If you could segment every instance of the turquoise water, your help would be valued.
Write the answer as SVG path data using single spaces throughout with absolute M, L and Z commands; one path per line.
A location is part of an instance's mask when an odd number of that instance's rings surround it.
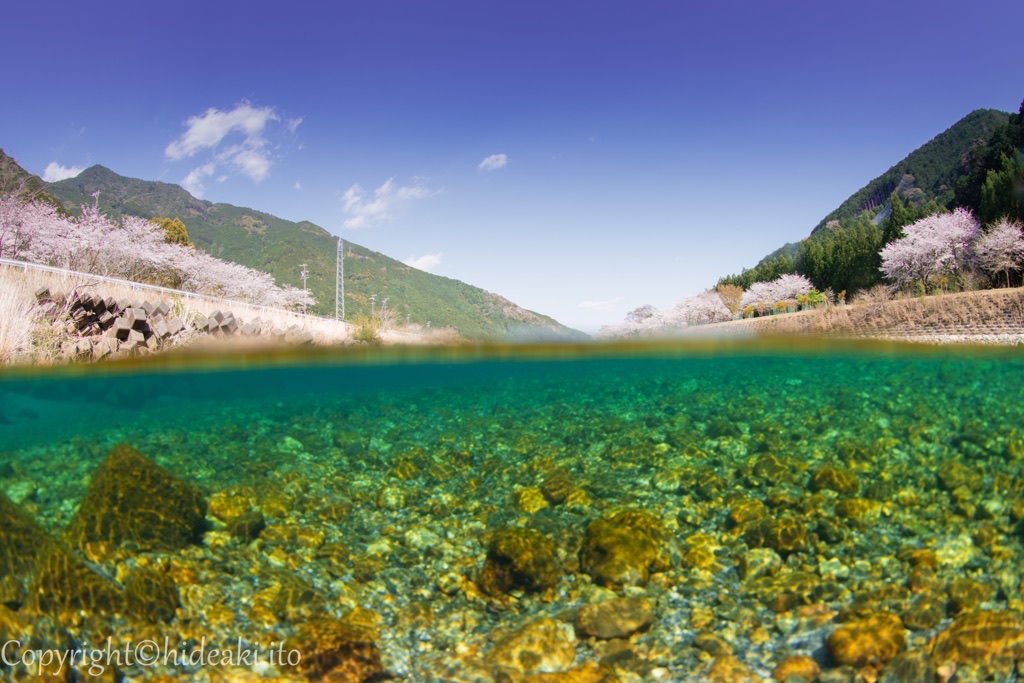
M 823 669 L 895 671 L 913 656 L 918 673 L 943 664 L 929 659 L 933 639 L 979 610 L 1010 616 L 985 654 L 1011 643 L 1019 627 L 1021 546 L 1024 356 L 1014 350 L 923 350 L 904 347 L 754 344 L 715 346 L 554 347 L 392 352 L 386 356 L 213 357 L 67 372 L 7 374 L 0 382 L 0 490 L 93 572 L 123 592 L 134 572 L 155 566 L 173 579 L 172 617 L 157 620 L 128 606 L 85 605 L 78 617 L 37 607 L 29 595 L 41 586 L 36 566 L 9 570 L 0 621 L 0 641 L 31 631 L 41 643 L 134 641 L 157 634 L 192 652 L 203 637 L 210 647 L 281 641 L 300 650 L 307 665 L 132 666 L 124 668 L 136 681 L 163 674 L 215 680 L 217 675 L 316 678 L 345 669 L 354 681 L 387 674 L 411 680 L 501 680 L 500 676 L 599 669 L 627 680 L 706 680 L 726 667 L 762 679 L 787 655 L 807 654 Z M 131 543 L 99 552 L 70 533 L 98 466 L 122 442 L 198 490 L 210 506 L 203 530 L 183 548 L 145 549 Z M 898 616 L 903 639 L 898 648 L 855 663 L 826 642 L 831 632 L 879 612 Z M 555 559 L 536 582 L 493 539 L 506 528 L 534 530 Z M 601 619 L 612 623 L 622 596 L 645 599 L 650 623 L 607 639 L 577 620 L 585 605 L 604 605 Z M 328 630 L 349 620 L 362 625 L 363 660 L 304 623 Z M 263 528 L 247 535 L 232 523 L 240 512 L 259 513 Z M 621 553 L 627 570 L 603 569 L 594 556 Z M 602 540 L 594 521 L 620 525 L 619 541 Z M 986 665 L 958 655 L 961 675 Z M 124 525 L 141 523 L 126 508 Z

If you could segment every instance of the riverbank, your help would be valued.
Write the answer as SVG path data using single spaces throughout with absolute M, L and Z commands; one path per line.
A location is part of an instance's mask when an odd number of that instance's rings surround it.
M 805 335 L 845 338 L 870 338 L 932 344 L 956 344 L 1019 345 L 1024 343 L 1024 288 L 979 291 L 851 304 L 785 314 L 745 319 L 692 327 L 684 331 L 684 336 L 766 336 Z

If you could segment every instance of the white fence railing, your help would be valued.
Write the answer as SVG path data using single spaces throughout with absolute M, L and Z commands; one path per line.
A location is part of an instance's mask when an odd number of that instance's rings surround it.
M 328 318 L 301 313 L 287 309 L 278 308 L 219 297 L 208 296 L 186 291 L 134 282 L 127 280 L 80 272 L 56 267 L 9 259 L 0 258 L 0 265 L 21 269 L 25 272 L 32 270 L 55 273 L 61 275 L 74 276 L 126 286 L 135 291 L 146 290 L 178 296 L 215 302 L 223 302 L 241 305 L 260 310 L 285 314 L 320 321 L 330 321 L 334 322 L 334 318 Z

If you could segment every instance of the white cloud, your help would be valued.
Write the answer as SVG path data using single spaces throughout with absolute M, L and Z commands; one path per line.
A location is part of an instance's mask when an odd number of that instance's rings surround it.
M 503 168 L 507 165 L 508 159 L 507 155 L 503 153 L 499 154 L 493 154 L 483 159 L 478 166 L 478 170 L 482 172 L 487 171 L 491 171 Z
M 624 297 L 620 296 L 605 300 L 585 300 L 576 305 L 579 308 L 598 311 L 605 311 L 610 310 L 617 303 L 623 300 Z
M 395 186 L 394 178 L 390 178 L 374 191 L 371 198 L 358 182 L 347 189 L 342 198 L 343 209 L 350 217 L 344 221 L 344 227 L 355 229 L 376 226 L 392 220 L 392 211 L 399 205 L 408 201 L 426 198 L 436 193 L 422 185 L 423 179 L 416 179 L 417 184 L 410 186 Z
M 211 163 L 202 166 L 191 171 L 181 182 L 181 186 L 199 200 L 205 195 L 205 187 L 203 183 L 203 179 L 212 175 L 215 170 L 215 166 Z
M 429 271 L 441 263 L 442 252 L 430 253 L 417 257 L 411 256 L 404 261 L 405 264 L 417 269 L 424 271 Z
M 282 119 L 272 107 L 256 107 L 244 101 L 231 110 L 223 111 L 213 108 L 206 110 L 203 114 L 191 117 L 185 122 L 186 131 L 166 147 L 165 154 L 168 159 L 175 161 L 194 157 L 204 152 L 208 154 L 207 162 L 190 172 L 186 180 L 190 180 L 191 185 L 182 185 L 191 192 L 197 187 L 202 191 L 200 179 L 214 174 L 221 167 L 244 175 L 258 184 L 268 177 L 275 160 L 269 151 L 268 136 L 272 131 L 270 125 Z M 302 121 L 301 117 L 286 120 L 284 127 L 293 134 Z M 280 125 L 276 128 L 280 136 Z
M 66 179 L 75 177 L 82 172 L 84 168 L 75 166 L 67 167 L 60 165 L 57 161 L 53 161 L 48 165 L 44 171 L 42 178 L 45 182 L 55 182 Z
M 301 190 L 302 186 L 300 181 L 296 180 L 293 186 L 294 190 Z
M 172 161 L 194 156 L 200 150 L 217 147 L 223 139 L 233 132 L 241 132 L 245 137 L 247 146 L 259 148 L 263 146 L 263 132 L 268 122 L 280 120 L 273 109 L 268 107 L 257 108 L 244 101 L 232 110 L 224 112 L 212 107 L 202 115 L 190 117 L 186 122 L 187 130 L 179 139 L 169 144 L 164 152 Z

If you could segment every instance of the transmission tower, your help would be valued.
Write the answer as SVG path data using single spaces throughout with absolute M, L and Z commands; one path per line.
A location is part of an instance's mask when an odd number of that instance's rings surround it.
M 336 267 L 336 305 L 335 316 L 336 320 L 345 320 L 345 305 L 344 274 L 344 245 L 339 236 L 337 244 Z

